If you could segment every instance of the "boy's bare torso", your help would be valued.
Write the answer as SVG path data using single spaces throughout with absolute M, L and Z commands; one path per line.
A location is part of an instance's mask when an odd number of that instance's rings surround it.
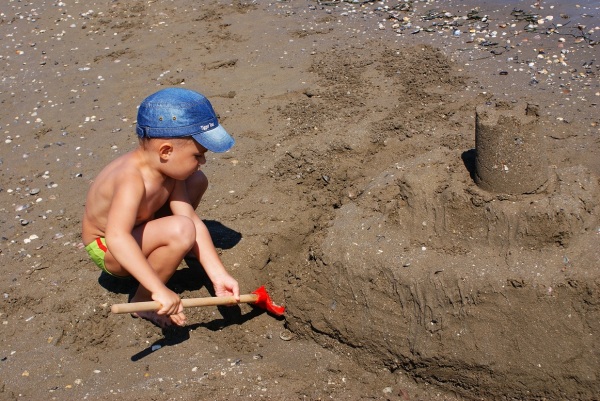
M 174 188 L 175 180 L 150 169 L 146 164 L 140 152 L 133 151 L 118 158 L 109 164 L 101 171 L 92 184 L 87 195 L 85 211 L 82 224 L 82 242 L 87 245 L 99 237 L 105 237 L 109 209 L 113 203 L 112 199 L 119 185 L 130 185 L 143 184 L 145 190 L 142 199 L 139 199 L 139 204 L 135 222 L 135 227 L 152 219 L 154 215 L 168 200 Z

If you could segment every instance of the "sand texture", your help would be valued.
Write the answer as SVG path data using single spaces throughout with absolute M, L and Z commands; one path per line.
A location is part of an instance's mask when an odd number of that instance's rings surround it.
M 599 2 L 587 0 L 577 5 L 548 1 L 411 1 L 401 2 L 283 1 L 55 1 L 27 2 L 8 0 L 0 9 L 0 132 L 0 400 L 450 400 L 597 400 L 600 393 L 600 159 Z M 226 154 L 208 154 L 204 170 L 211 184 L 197 211 L 208 226 L 225 265 L 247 294 L 264 284 L 275 303 L 286 304 L 286 315 L 280 319 L 250 305 L 189 308 L 186 328 L 161 330 L 144 320 L 110 313 L 110 305 L 125 302 L 137 284 L 102 276 L 81 247 L 80 224 L 88 186 L 106 163 L 136 147 L 135 123 L 138 103 L 151 93 L 168 86 L 181 86 L 203 92 L 212 102 L 223 126 L 236 138 L 236 146 Z M 184 298 L 211 296 L 200 265 L 183 262 L 169 286 Z

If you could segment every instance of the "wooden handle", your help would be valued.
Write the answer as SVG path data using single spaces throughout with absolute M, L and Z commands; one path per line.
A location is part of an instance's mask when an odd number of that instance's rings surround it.
M 228 305 L 233 305 L 241 303 L 255 303 L 258 299 L 258 295 L 254 294 L 246 294 L 244 295 L 240 295 L 240 300 L 238 301 L 232 296 L 196 298 L 182 299 L 182 304 L 184 308 L 191 307 L 211 306 Z M 137 312 L 154 311 L 158 311 L 162 305 L 155 301 L 149 301 L 147 302 L 141 302 L 117 304 L 111 305 L 111 312 L 116 314 Z

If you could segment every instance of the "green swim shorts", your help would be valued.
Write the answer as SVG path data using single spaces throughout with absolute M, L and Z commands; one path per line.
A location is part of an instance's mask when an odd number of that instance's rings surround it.
M 86 246 L 85 249 L 94 263 L 103 271 L 108 274 L 114 277 L 127 279 L 129 276 L 119 276 L 112 273 L 106 269 L 105 262 L 105 255 L 107 250 L 105 238 L 101 237 L 100 238 L 96 238 L 96 240 Z

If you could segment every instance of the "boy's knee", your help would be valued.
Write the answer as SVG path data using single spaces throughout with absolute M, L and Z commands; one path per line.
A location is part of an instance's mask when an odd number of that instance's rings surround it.
M 191 248 L 195 242 L 196 234 L 196 230 L 195 226 L 193 222 L 190 218 L 183 216 L 171 216 L 173 223 L 172 228 L 173 230 L 171 239 L 176 243 L 182 246 Z
M 201 171 L 199 171 L 195 174 L 194 175 L 194 179 L 198 188 L 201 188 L 205 190 L 208 186 L 208 179 L 206 175 Z
M 208 187 L 208 179 L 202 171 L 198 171 L 191 176 L 186 180 L 186 185 L 189 197 L 192 204 L 195 209 L 197 207 L 202 197 L 206 191 Z
M 186 179 L 186 183 L 188 188 L 206 188 L 208 185 L 208 178 L 203 172 L 199 170 Z

